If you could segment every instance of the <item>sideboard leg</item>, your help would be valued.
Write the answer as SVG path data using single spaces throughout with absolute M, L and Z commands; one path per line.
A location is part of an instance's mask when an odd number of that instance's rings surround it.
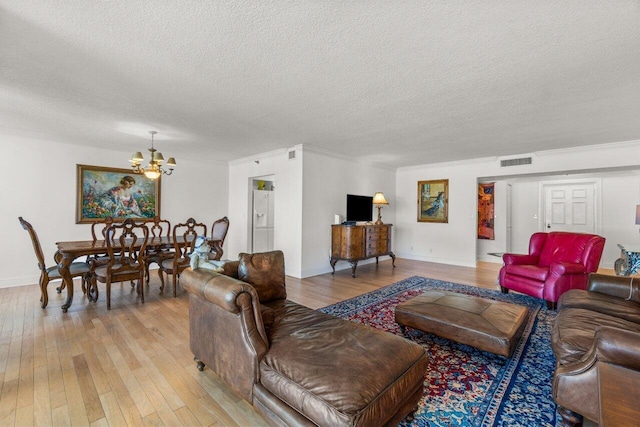
M 354 278 L 356 277 L 355 274 L 358 262 L 356 261 L 352 261 L 354 262 L 350 262 L 352 269 L 352 277 Z
M 397 267 L 395 265 L 395 261 L 396 257 L 394 253 L 393 252 L 389 252 L 389 256 L 392 258 L 392 262 L 393 268 Z
M 331 257 L 330 262 L 331 268 L 332 266 L 332 274 L 336 273 L 335 272 L 335 264 L 337 263 L 338 259 L 333 257 Z

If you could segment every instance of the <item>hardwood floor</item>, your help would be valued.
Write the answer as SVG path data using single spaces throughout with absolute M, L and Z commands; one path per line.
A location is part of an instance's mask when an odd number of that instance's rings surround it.
M 76 292 L 72 306 L 65 315 L 60 309 L 67 295 L 54 292 L 58 282 L 49 285 L 49 306 L 45 309 L 40 308 L 37 285 L 0 289 L 0 426 L 127 425 L 173 425 L 264 426 L 264 421 L 210 370 L 198 371 L 189 348 L 188 315 L 188 297 L 181 289 L 176 299 L 168 292 L 160 295 L 157 275 L 152 273 L 152 282 L 145 292 L 145 303 L 141 305 L 128 283 L 112 287 L 112 310 L 107 311 L 103 291 L 97 303 L 90 303 L 81 292 Z M 390 260 L 359 266 L 354 280 L 349 269 L 304 279 L 286 278 L 289 299 L 315 309 L 359 295 L 412 276 L 421 276 L 496 289 L 495 282 L 500 264 L 479 263 L 477 269 L 398 259 L 394 270 Z

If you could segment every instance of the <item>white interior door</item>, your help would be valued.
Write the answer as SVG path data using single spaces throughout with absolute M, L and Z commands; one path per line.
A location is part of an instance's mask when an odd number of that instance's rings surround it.
M 564 231 L 596 234 L 596 205 L 595 201 L 596 193 L 596 184 L 592 182 L 585 183 L 549 184 L 544 184 L 544 223 L 545 231 Z

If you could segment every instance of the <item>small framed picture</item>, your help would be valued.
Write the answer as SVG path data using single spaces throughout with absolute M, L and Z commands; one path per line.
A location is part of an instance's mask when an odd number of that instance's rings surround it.
M 418 222 L 425 222 L 448 223 L 448 179 L 442 179 L 438 180 L 418 181 Z
M 128 218 L 139 219 L 151 219 L 155 216 L 160 216 L 160 178 L 152 180 L 141 174 L 135 174 L 129 169 L 124 169 L 84 165 L 77 164 L 77 184 L 76 223 L 90 223 L 98 221 L 106 217 L 111 217 L 118 222 Z

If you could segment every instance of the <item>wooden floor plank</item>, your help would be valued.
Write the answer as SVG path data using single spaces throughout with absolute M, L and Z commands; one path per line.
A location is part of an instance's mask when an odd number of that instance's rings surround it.
M 108 345 L 105 350 L 109 355 L 110 359 L 113 363 L 109 365 L 108 372 L 108 380 L 113 391 L 121 406 L 124 406 L 123 413 L 127 420 L 142 421 L 143 418 L 155 411 L 146 394 L 142 386 L 138 381 L 132 371 L 130 371 L 124 362 L 122 357 L 115 345 Z
M 168 425 L 180 425 L 180 422 L 174 411 L 161 393 L 151 379 L 148 374 L 143 368 L 135 372 L 136 377 L 141 384 L 145 392 L 156 411 L 163 424 Z
M 2 399 L 0 399 L 0 426 L 9 426 L 14 425 L 16 415 L 19 380 L 17 378 L 10 381 L 4 381 L 2 387 Z
M 34 425 L 34 409 L 33 405 L 28 405 L 17 409 L 15 417 L 15 427 Z
M 110 392 L 99 396 L 99 398 L 101 405 L 104 409 L 105 417 L 107 421 L 108 425 L 115 426 L 123 426 L 128 425 L 124 417 L 114 393 Z
M 52 425 L 52 418 L 50 394 L 49 390 L 48 371 L 48 367 L 47 364 L 34 368 L 34 400 L 33 404 L 34 412 L 34 425 L 45 426 Z
M 68 405 L 64 405 L 53 409 L 51 413 L 52 423 L 53 426 L 71 426 L 71 422 Z
M 85 406 L 88 419 L 90 423 L 106 417 L 101 403 L 101 399 L 97 391 L 93 381 L 89 366 L 84 356 L 85 355 L 77 355 L 72 357 L 79 385 L 82 398 Z

